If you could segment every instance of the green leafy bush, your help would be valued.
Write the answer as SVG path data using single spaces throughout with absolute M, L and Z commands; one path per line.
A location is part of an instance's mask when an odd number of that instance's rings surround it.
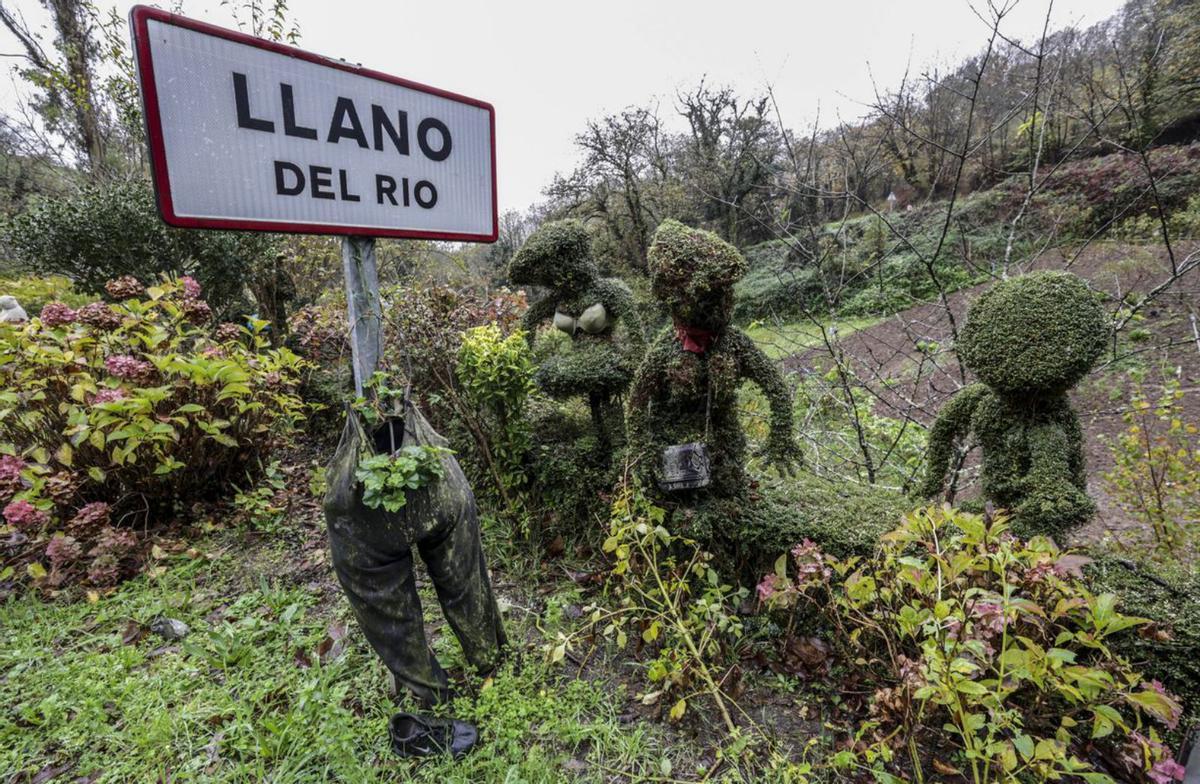
M 84 291 L 100 294 L 106 281 L 130 274 L 145 281 L 163 274 L 194 276 L 203 286 L 212 305 L 223 315 L 251 308 L 242 293 L 252 281 L 257 266 L 276 255 L 276 239 L 268 234 L 179 230 L 168 227 L 159 218 L 150 184 L 137 178 L 87 186 L 74 195 L 62 197 L 36 197 L 4 226 L 4 239 L 23 265 L 38 272 L 65 275 Z
M 286 496 L 287 492 L 287 485 L 278 460 L 272 460 L 262 471 L 262 475 L 255 480 L 252 476 L 252 484 L 245 489 L 241 489 L 235 494 L 233 504 L 238 520 L 254 530 L 271 535 L 280 533 L 283 529 L 287 512 Z
M 0 278 L 0 296 L 10 295 L 16 298 L 21 306 L 31 315 L 38 313 L 48 302 L 61 302 L 71 307 L 79 307 L 91 301 L 94 297 L 76 292 L 70 279 L 59 275 Z
M 525 409 L 528 399 L 535 389 L 533 381 L 534 367 L 531 351 L 522 330 L 505 336 L 500 327 L 494 324 L 472 328 L 463 334 L 455 373 L 470 413 L 466 414 L 476 437 L 478 451 L 500 497 L 510 504 L 528 482 L 526 463 L 530 445 L 530 428 Z
M 1111 641 L 1112 649 L 1150 677 L 1159 680 L 1182 699 L 1184 717 L 1175 733 L 1175 739 L 1180 742 L 1191 729 L 1200 727 L 1200 647 L 1200 573 L 1194 565 L 1143 564 L 1101 553 L 1086 569 L 1094 591 L 1121 596 L 1121 606 L 1131 613 L 1149 619 L 1151 623 L 1122 633 Z
M 495 324 L 505 336 L 519 328 L 521 316 L 526 307 L 524 294 L 503 289 L 483 291 L 418 281 L 412 284 L 387 288 L 382 293 L 384 301 L 385 364 L 409 374 L 413 389 L 434 426 L 445 433 L 460 456 L 468 455 L 475 447 L 462 416 L 462 391 L 456 375 L 463 335 L 473 327 Z M 344 323 L 344 307 L 339 313 Z
M 585 643 L 610 642 L 623 649 L 635 641 L 649 687 L 639 697 L 642 705 L 669 705 L 668 718 L 674 721 L 684 717 L 691 699 L 703 695 L 714 701 L 729 734 L 737 734 L 722 671 L 730 658 L 731 646 L 744 632 L 736 610 L 749 591 L 723 582 L 711 563 L 712 558 L 693 540 L 670 533 L 664 526 L 665 510 L 652 504 L 634 483 L 625 482 L 612 502 L 609 535 L 602 547 L 614 559 L 603 602 L 583 608 L 588 618 L 583 628 L 572 634 L 561 633 L 545 648 L 552 663 L 563 662 L 568 651 Z
M 1178 377 L 1166 377 L 1156 400 L 1152 400 L 1143 383 L 1142 374 L 1135 374 L 1128 409 L 1122 416 L 1126 429 L 1109 442 L 1114 467 L 1104 474 L 1105 486 L 1112 498 L 1152 533 L 1154 546 L 1166 557 L 1187 553 L 1200 534 L 1200 439 L 1196 425 L 1184 421 L 1183 401 L 1184 393 Z M 1136 547 L 1143 543 L 1131 542 Z
M 307 432 L 332 446 L 340 436 L 345 414 L 344 404 L 354 397 L 354 388 L 345 300 L 339 289 L 320 302 L 302 307 L 289 317 L 287 346 L 309 362 L 303 373 L 298 393 L 312 408 L 304 423 Z
M 110 290 L 130 297 L 118 304 L 92 303 L 77 310 L 54 302 L 23 326 L 0 326 L 0 451 L 7 475 L 0 483 L 6 521 L 28 540 L 31 556 L 40 560 L 52 532 L 66 531 L 66 539 L 53 539 L 45 557 L 66 567 L 89 554 L 133 545 L 111 526 L 123 521 L 156 522 L 190 503 L 214 497 L 245 477 L 245 467 L 265 464 L 274 446 L 291 433 L 307 409 L 294 392 L 305 363 L 287 349 L 272 350 L 259 332 L 227 324 L 207 328 L 208 311 L 196 282 L 187 278 L 144 289 L 133 279 L 114 282 Z M 114 579 L 123 570 L 112 568 L 107 574 Z
M 395 454 L 368 455 L 361 460 L 354 476 L 363 486 L 363 502 L 368 508 L 377 509 L 381 507 L 390 512 L 396 512 L 407 505 L 407 491 L 422 488 L 443 477 L 445 472 L 441 458 L 451 451 L 441 447 L 427 445 L 409 445 L 401 447 Z
M 771 606 L 792 606 L 803 598 L 815 602 L 832 623 L 841 653 L 875 684 L 870 718 L 856 728 L 856 744 L 834 756 L 835 764 L 876 770 L 887 781 L 904 753 L 918 780 L 926 780 L 919 745 L 934 751 L 939 774 L 963 776 L 972 782 L 1068 780 L 1077 776 L 1092 783 L 1114 781 L 1093 762 L 1100 753 L 1112 768 L 1164 782 L 1180 774 L 1155 725 L 1173 729 L 1181 718 L 1181 704 L 1157 682 L 1149 681 L 1111 648 L 1115 637 L 1148 621 L 1118 613 L 1115 593 L 1092 594 L 1079 573 L 1085 559 L 1063 552 L 1048 538 L 1018 539 L 1009 532 L 1008 520 L 933 507 L 910 513 L 871 558 L 836 559 L 809 542 L 800 543 L 758 586 L 758 597 Z
M 818 273 L 812 269 L 789 269 L 766 265 L 756 266 L 752 265 L 748 274 L 735 285 L 734 321 L 744 322 L 760 318 L 786 318 L 798 315 L 806 308 L 821 313 L 828 307 L 823 298 L 824 293 Z

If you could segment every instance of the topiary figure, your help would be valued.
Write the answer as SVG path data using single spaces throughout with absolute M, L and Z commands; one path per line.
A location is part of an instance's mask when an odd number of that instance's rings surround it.
M 745 475 L 746 439 L 737 415 L 737 390 L 743 380 L 750 380 L 760 387 L 770 403 L 771 421 L 766 456 L 783 470 L 799 460 L 799 449 L 793 437 L 791 398 L 778 369 L 744 332 L 730 325 L 734 302 L 733 284 L 745 273 L 746 263 L 739 251 L 712 233 L 689 228 L 674 220 L 667 220 L 658 227 L 648 257 L 653 294 L 668 308 L 675 326 L 664 330 L 652 344 L 634 378 L 627 405 L 627 426 L 630 450 L 643 477 L 659 484 L 662 479 L 662 451 L 669 446 L 701 441 L 707 446 L 711 481 L 704 489 L 677 491 L 672 498 L 692 507 L 713 500 L 735 500 L 734 507 L 744 498 L 748 483 Z
M 531 304 L 524 317 L 523 326 L 532 345 L 538 326 L 548 320 L 571 337 L 571 350 L 555 354 L 541 363 L 533 378 L 542 391 L 556 399 L 586 396 L 601 446 L 607 449 L 611 440 L 604 413 L 628 386 L 645 343 L 629 288 L 619 279 L 602 277 L 591 255 L 590 239 L 581 221 L 565 220 L 544 224 L 531 235 L 510 261 L 509 278 L 514 284 L 542 286 L 550 290 L 547 296 Z M 624 337 L 618 337 L 615 330 L 620 321 L 625 325 Z
M 1081 426 L 1066 394 L 1089 371 L 1108 343 L 1109 322 L 1093 294 L 1079 277 L 1063 272 L 1038 272 L 998 283 L 974 304 L 959 338 L 957 349 L 961 362 L 983 382 L 965 388 L 943 408 L 930 432 L 923 496 L 931 497 L 941 492 L 955 441 L 973 432 L 982 448 L 982 485 L 985 498 L 1011 511 L 1017 531 L 1059 536 L 1090 518 L 1095 506 L 1087 495 Z

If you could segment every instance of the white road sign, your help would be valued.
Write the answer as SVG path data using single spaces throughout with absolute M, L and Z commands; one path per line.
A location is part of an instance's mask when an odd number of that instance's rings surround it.
M 130 12 L 157 198 L 164 221 L 173 226 L 491 242 L 498 236 L 493 107 L 489 104 L 139 5 Z

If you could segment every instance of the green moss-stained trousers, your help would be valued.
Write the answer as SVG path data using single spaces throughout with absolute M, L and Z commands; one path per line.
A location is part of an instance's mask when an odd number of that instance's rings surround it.
M 484 559 L 474 495 L 457 461 L 448 453 L 443 458 L 444 478 L 426 487 L 408 493 L 406 506 L 396 513 L 367 508 L 362 502 L 362 489 L 354 475 L 361 455 L 375 450 L 357 415 L 350 411 L 336 454 L 329 466 L 325 511 L 334 567 L 364 635 L 400 685 L 405 686 L 428 706 L 449 698 L 448 678 L 425 640 L 422 610 L 415 582 L 413 555 L 414 546 L 426 565 L 445 618 L 459 640 L 469 664 L 483 672 L 495 667 L 506 639 Z M 414 405 L 407 406 L 401 443 L 446 446 L 445 440 L 435 432 Z

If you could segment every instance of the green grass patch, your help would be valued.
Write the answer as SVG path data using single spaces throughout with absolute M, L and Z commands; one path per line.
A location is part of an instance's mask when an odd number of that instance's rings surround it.
M 809 321 L 793 322 L 779 324 L 757 321 L 747 326 L 745 330 L 761 349 L 772 359 L 780 359 L 824 344 L 820 328 Z M 865 317 L 832 320 L 826 329 L 836 328 L 836 334 L 839 339 L 881 322 L 881 318 Z
M 661 772 L 665 760 L 684 753 L 660 740 L 657 728 L 618 720 L 627 700 L 624 688 L 610 679 L 574 680 L 543 664 L 534 614 L 512 610 L 508 622 L 512 640 L 534 639 L 528 651 L 518 650 L 490 682 L 468 681 L 449 712 L 481 726 L 482 745 L 463 762 L 399 760 L 385 742 L 388 717 L 398 709 L 387 696 L 386 673 L 357 630 L 341 595 L 291 583 L 282 570 L 251 561 L 237 541 L 217 561 L 181 558 L 155 579 L 145 575 L 96 602 L 48 602 L 27 595 L 0 606 L 0 781 L 17 780 L 55 766 L 68 766 L 62 780 L 86 776 L 97 782 L 167 781 L 242 782 L 496 782 L 607 781 L 615 775 L 637 779 Z M 131 622 L 145 624 L 160 614 L 188 622 L 192 632 L 179 644 L 149 634 L 131 642 L 125 633 Z M 333 624 L 346 626 L 345 650 L 322 661 L 318 651 Z M 433 643 L 447 667 L 461 664 L 461 653 L 449 632 L 436 634 Z M 426 616 L 442 627 L 435 600 L 425 596 Z M 271 561 L 287 563 L 287 554 L 276 553 Z M 569 586 L 560 604 L 573 601 Z

